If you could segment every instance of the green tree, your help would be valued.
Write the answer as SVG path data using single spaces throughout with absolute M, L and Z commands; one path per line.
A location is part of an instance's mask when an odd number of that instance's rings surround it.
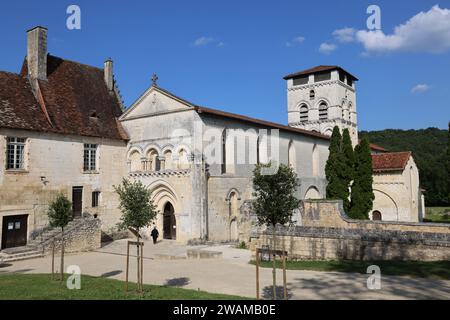
M 64 275 L 64 229 L 67 225 L 72 219 L 72 204 L 64 195 L 60 194 L 56 198 L 49 206 L 48 213 L 49 222 L 51 227 L 57 228 L 61 228 L 61 255 L 60 276 L 60 280 L 63 281 Z
M 450 203 L 450 121 L 448 124 L 448 136 L 447 155 L 447 190 L 448 198 L 447 203 Z
M 122 212 L 121 222 L 118 225 L 119 229 L 128 229 L 134 233 L 138 242 L 140 237 L 139 233 L 141 229 L 150 225 L 157 215 L 157 211 L 151 198 L 151 192 L 139 181 L 130 182 L 130 181 L 124 178 L 121 185 L 117 186 L 113 186 L 120 199 L 120 208 Z
M 275 232 L 277 224 L 284 225 L 291 222 L 293 211 L 298 208 L 300 201 L 294 195 L 298 186 L 296 174 L 291 167 L 281 164 L 275 174 L 271 175 L 263 175 L 262 170 L 266 168 L 270 168 L 272 164 L 257 164 L 253 172 L 253 183 L 255 200 L 253 204 L 253 208 L 257 216 L 258 224 L 272 227 L 272 250 L 276 250 L 276 242 Z M 275 255 L 273 255 L 273 296 L 276 300 L 276 282 Z
M 328 199 L 343 199 L 345 196 L 344 190 L 340 173 L 342 165 L 341 164 L 342 156 L 341 152 L 342 138 L 339 128 L 335 126 L 330 140 L 329 151 L 329 156 L 325 168 L 325 172 L 326 178 L 328 182 L 326 190 L 326 195 Z
M 420 179 L 420 184 L 426 191 L 425 198 L 426 206 L 446 206 L 450 205 L 448 197 L 449 192 L 447 187 L 449 178 L 448 177 L 446 164 L 448 145 L 448 131 L 446 127 L 444 130 L 436 128 L 426 128 L 428 129 L 408 130 L 389 129 L 380 131 L 370 131 L 372 132 L 363 131 L 359 134 L 361 138 L 366 137 L 373 143 L 377 144 L 385 148 L 391 152 L 404 151 L 412 151 L 414 159 L 419 169 Z
M 350 209 L 348 213 L 350 218 L 359 219 L 368 219 L 368 214 L 373 206 L 374 195 L 372 187 L 373 179 L 372 173 L 373 173 L 371 153 L 370 146 L 367 138 L 363 138 L 359 145 L 355 149 L 355 173 L 352 187 Z
M 137 278 L 138 290 L 142 292 L 143 290 L 143 258 L 140 251 L 140 230 L 145 227 L 149 226 L 158 213 L 151 198 L 151 191 L 146 188 L 140 181 L 131 182 L 124 178 L 121 185 L 117 186 L 113 186 L 120 199 L 120 208 L 122 212 L 121 222 L 118 225 L 119 229 L 128 229 L 136 236 L 137 240 L 136 246 L 137 270 Z M 127 275 L 128 273 L 128 269 L 129 253 L 127 250 Z
M 340 170 L 342 171 L 338 172 L 339 177 L 340 175 L 342 186 L 342 196 L 343 204 L 345 212 L 348 212 L 350 208 L 350 191 L 352 182 L 354 178 L 355 163 L 355 159 L 354 152 L 350 136 L 349 130 L 347 128 L 343 130 L 341 151 L 341 155 Z

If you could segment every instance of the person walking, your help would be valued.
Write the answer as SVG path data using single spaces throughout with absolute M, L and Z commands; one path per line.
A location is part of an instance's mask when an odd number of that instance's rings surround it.
M 153 238 L 153 243 L 155 244 L 157 243 L 157 239 L 159 235 L 159 231 L 157 230 L 156 225 L 155 225 L 151 233 L 151 237 Z

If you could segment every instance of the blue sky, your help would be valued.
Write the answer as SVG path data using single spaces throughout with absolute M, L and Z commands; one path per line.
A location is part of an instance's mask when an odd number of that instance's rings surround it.
M 150 86 L 152 73 L 158 73 L 160 86 L 197 104 L 282 123 L 287 122 L 286 101 L 286 85 L 282 77 L 287 74 L 321 64 L 339 65 L 361 79 L 357 84 L 357 105 L 360 130 L 375 130 L 389 128 L 413 129 L 431 127 L 445 128 L 450 118 L 449 92 L 450 86 L 450 10 L 450 1 L 365 1 L 358 0 L 336 1 L 252 1 L 181 0 L 165 1 L 17 1 L 0 3 L 1 50 L 0 70 L 18 72 L 26 52 L 26 30 L 36 25 L 43 25 L 49 28 L 49 52 L 57 56 L 101 67 L 107 57 L 113 57 L 116 77 L 127 107 Z M 381 7 L 381 31 L 375 34 L 366 32 L 367 8 L 371 3 Z M 71 3 L 81 7 L 81 30 L 68 30 L 66 26 L 67 8 Z

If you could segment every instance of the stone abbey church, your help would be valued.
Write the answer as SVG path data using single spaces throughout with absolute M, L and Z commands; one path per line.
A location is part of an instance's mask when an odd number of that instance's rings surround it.
M 121 216 L 113 186 L 120 184 L 123 178 L 141 180 L 152 192 L 153 200 L 159 211 L 156 223 L 164 239 L 228 241 L 246 240 L 251 228 L 252 173 L 255 163 L 272 160 L 292 166 L 298 174 L 299 184 L 297 195 L 299 199 L 320 199 L 325 197 L 326 182 L 324 170 L 328 155 L 329 137 L 334 126 L 349 128 L 354 146 L 358 143 L 356 92 L 356 77 L 338 66 L 320 66 L 286 76 L 288 103 L 288 126 L 197 105 L 159 87 L 155 77 L 151 86 L 128 108 L 123 105 L 113 74 L 113 62 L 109 59 L 99 68 L 53 56 L 47 53 L 47 28 L 35 27 L 27 32 L 27 54 L 19 73 L 0 72 L 0 222 L 1 248 L 23 246 L 48 225 L 47 213 L 48 205 L 59 192 L 64 194 L 73 202 L 73 217 L 78 218 L 93 216 L 101 220 L 102 229 L 106 234 L 112 233 Z M 375 201 L 369 218 L 376 220 L 418 222 L 424 214 L 423 198 L 419 185 L 418 171 L 410 152 L 389 153 L 380 146 L 372 145 Z M 149 236 L 150 229 L 143 231 L 143 236 Z

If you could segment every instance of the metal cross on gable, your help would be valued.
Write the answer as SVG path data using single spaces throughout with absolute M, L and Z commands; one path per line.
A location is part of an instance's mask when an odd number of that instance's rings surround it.
M 153 86 L 157 86 L 157 82 L 159 78 L 158 78 L 157 74 L 153 74 L 151 80 L 152 80 L 152 84 Z

